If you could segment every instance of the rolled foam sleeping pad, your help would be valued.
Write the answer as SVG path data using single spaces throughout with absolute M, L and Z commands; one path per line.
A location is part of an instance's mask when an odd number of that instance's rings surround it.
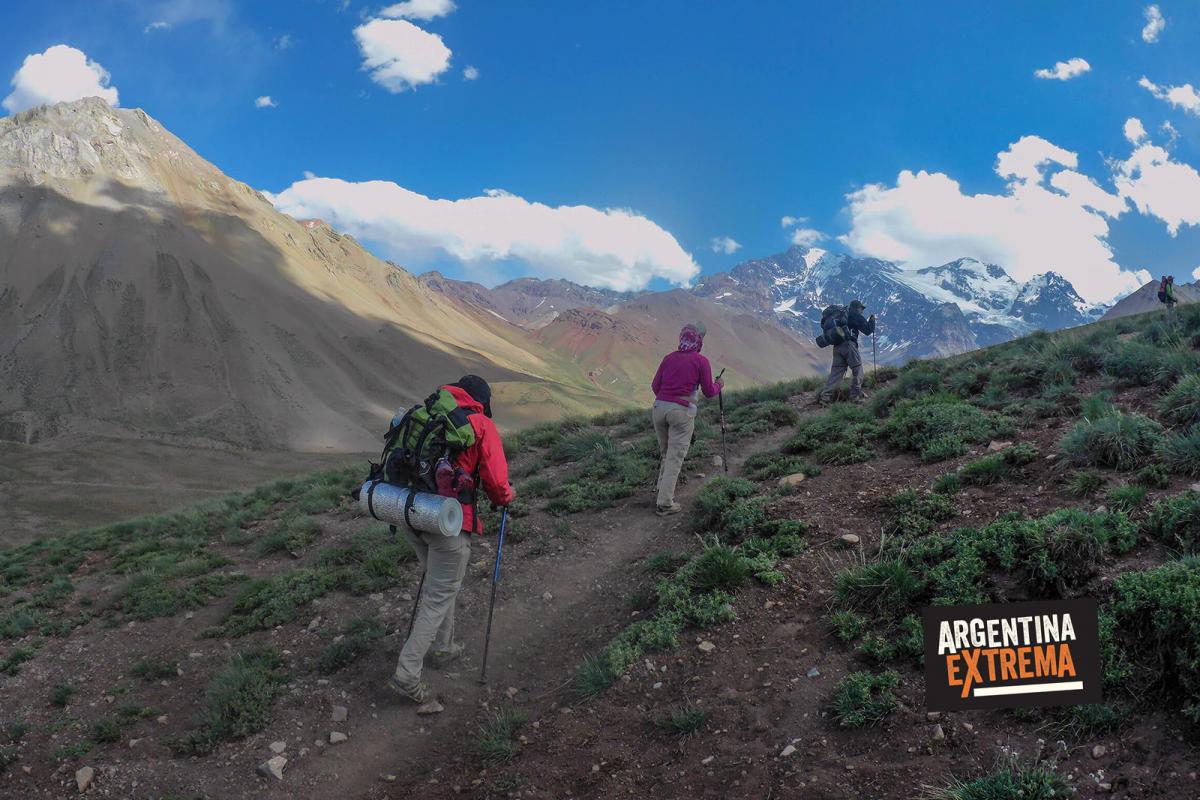
M 462 530 L 463 512 L 460 502 L 453 498 L 397 486 L 381 481 L 366 481 L 360 490 L 360 505 L 365 512 L 380 521 L 399 526 L 407 526 L 417 531 L 452 536 L 459 534 Z M 411 493 L 413 502 L 406 522 L 405 515 L 405 506 Z

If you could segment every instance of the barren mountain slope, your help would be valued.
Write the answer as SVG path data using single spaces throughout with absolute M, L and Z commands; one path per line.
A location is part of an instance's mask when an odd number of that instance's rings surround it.
M 521 412 L 541 417 L 598 406 L 593 390 L 573 366 L 530 345 L 519 330 L 448 301 L 405 272 L 370 255 L 358 243 L 318 222 L 300 223 L 278 213 L 257 191 L 222 174 L 141 110 L 114 109 L 94 98 L 32 110 L 0 121 L 0 436 L 27 443 L 83 430 L 121 435 L 149 435 L 175 441 L 273 448 L 357 450 L 374 446 L 375 433 L 396 402 L 422 398 L 432 383 L 477 370 L 497 383 L 499 396 L 522 396 L 536 382 L 535 404 Z
M 1157 296 L 1159 281 L 1155 280 L 1149 282 L 1134 292 L 1114 304 L 1103 316 L 1105 320 L 1134 315 L 1152 311 L 1160 311 L 1165 309 Z M 1175 293 L 1179 305 L 1185 305 L 1200 301 L 1200 282 L 1191 284 L 1176 284 Z
M 587 308 L 567 311 L 534 335 L 539 342 L 584 366 L 599 389 L 634 399 L 642 395 L 662 356 L 676 347 L 679 329 L 686 323 L 700 321 L 708 327 L 704 351 L 717 371 L 727 367 L 727 384 L 735 388 L 818 374 L 826 369 L 830 351 L 822 351 L 809 340 L 751 312 L 717 306 L 682 289 L 649 294 L 622 304 L 609 313 Z

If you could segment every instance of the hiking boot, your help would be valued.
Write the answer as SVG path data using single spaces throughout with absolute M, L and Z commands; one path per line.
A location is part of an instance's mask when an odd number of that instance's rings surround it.
M 418 705 L 424 705 L 435 698 L 428 684 L 420 682 L 410 687 L 406 687 L 399 683 L 394 675 L 387 682 L 387 687 L 401 697 L 409 701 Z
M 672 502 L 669 506 L 658 506 L 656 510 L 656 514 L 661 517 L 663 517 L 679 513 L 682 511 L 682 506 L 676 502 Z
M 452 642 L 450 648 L 446 650 L 436 650 L 431 652 L 429 659 L 432 666 L 439 669 L 443 668 L 447 666 L 460 658 L 464 650 L 464 646 L 458 642 Z

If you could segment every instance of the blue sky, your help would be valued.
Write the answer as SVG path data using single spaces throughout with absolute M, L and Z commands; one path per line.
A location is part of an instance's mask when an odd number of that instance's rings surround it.
M 0 36 L 0 76 L 17 75 L 26 56 L 66 43 L 106 69 L 124 107 L 142 107 L 229 175 L 283 197 L 280 207 L 319 211 L 416 272 L 428 268 L 491 282 L 525 272 L 658 287 L 684 279 L 685 269 L 664 235 L 705 274 L 784 249 L 800 227 L 822 246 L 893 258 L 914 267 L 951 253 L 1000 261 L 1020 278 L 1053 267 L 1080 284 L 1095 274 L 1110 295 L 1135 270 L 1174 273 L 1185 281 L 1200 264 L 1200 175 L 1193 186 L 1188 165 L 1200 165 L 1200 109 L 1183 90 L 1200 83 L 1200 6 L 1169 0 L 1156 4 L 1165 26 L 1146 37 L 1147 3 L 894 3 L 540 2 L 418 1 L 456 7 L 442 14 L 381 17 L 389 3 L 219 0 L 9 2 Z M 396 90 L 371 78 L 358 28 L 386 18 L 441 37 L 450 59 L 432 81 Z M 1022 202 L 1009 189 L 1014 180 L 1048 181 L 1060 171 L 1084 176 L 1115 198 L 1117 166 L 1151 143 L 1158 176 L 1134 169 L 1124 209 L 1064 204 L 1057 188 Z M 1077 154 L 1077 164 L 1054 155 L 1045 173 L 998 176 L 996 156 L 1026 136 L 1039 137 L 1013 159 L 1035 166 L 1059 150 Z M 482 194 L 499 188 L 530 204 L 586 206 L 597 212 L 576 222 Z M 941 174 L 958 183 L 961 200 L 920 184 L 896 188 L 903 170 Z M 1082 57 L 1091 69 L 1068 80 L 1038 79 L 1033 72 Z M 573 243 L 578 223 L 582 238 L 629 239 L 632 254 Z M 496 210 L 506 215 L 497 228 L 548 225 L 512 241 L 489 231 Z M 391 219 L 363 219 L 364 209 L 397 198 Z M 1027 229 L 1022 219 L 1062 212 L 1063 221 Z M 393 182 L 399 191 L 364 194 L 360 181 Z M 1147 135 L 1135 142 L 1124 132 L 1127 119 L 1139 119 Z M 713 237 L 731 237 L 740 249 L 714 252 Z M 479 200 L 450 210 L 425 200 Z M 637 215 L 613 222 L 605 209 L 630 209 Z M 305 172 L 338 182 L 305 183 Z M 783 216 L 808 218 L 788 229 Z M 413 230 L 409 216 L 431 215 Z

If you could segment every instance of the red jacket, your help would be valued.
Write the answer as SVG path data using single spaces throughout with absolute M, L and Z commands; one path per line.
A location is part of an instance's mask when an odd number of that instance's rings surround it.
M 508 467 L 501 438 L 493 422 L 484 413 L 483 405 L 475 400 L 464 390 L 456 386 L 449 385 L 441 387 L 454 396 L 460 408 L 473 412 L 469 418 L 477 441 L 458 458 L 456 465 L 469 474 L 478 476 L 483 491 L 492 502 L 499 506 L 508 505 L 516 497 L 509 482 Z M 482 535 L 483 531 L 472 505 L 463 505 L 463 531 Z

